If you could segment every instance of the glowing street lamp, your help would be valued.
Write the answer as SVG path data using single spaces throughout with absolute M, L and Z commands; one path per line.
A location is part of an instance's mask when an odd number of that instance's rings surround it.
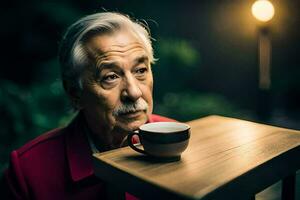
M 271 113 L 271 97 L 270 93 L 271 81 L 271 44 L 270 35 L 268 27 L 268 23 L 273 17 L 275 13 L 274 7 L 270 1 L 266 0 L 258 0 L 253 3 L 251 10 L 254 17 L 259 21 L 258 26 L 258 51 L 259 64 L 259 83 L 257 111 L 258 117 L 261 120 L 265 121 L 270 119 Z
M 274 7 L 273 7 L 272 3 L 266 0 L 257 0 L 252 6 L 252 13 L 255 18 L 260 21 L 265 22 L 266 22 L 272 19 L 275 13 Z
M 259 88 L 263 90 L 267 90 L 270 89 L 271 83 L 270 73 L 271 67 L 271 44 L 269 34 L 269 32 L 267 28 L 267 22 L 271 20 L 274 16 L 275 12 L 274 8 L 271 2 L 267 0 L 257 0 L 252 6 L 251 10 L 254 17 L 262 23 L 260 28 L 259 31 L 258 43 L 259 47 Z

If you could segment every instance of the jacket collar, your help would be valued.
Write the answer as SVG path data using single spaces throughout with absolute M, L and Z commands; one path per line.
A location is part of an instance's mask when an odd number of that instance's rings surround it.
M 145 123 L 150 123 L 154 122 L 153 117 L 153 115 L 150 115 L 147 122 Z
M 86 134 L 84 131 L 84 125 L 85 121 L 82 113 L 79 113 L 66 129 L 66 150 L 70 173 L 73 181 L 76 182 L 91 176 L 94 174 L 94 171 L 92 163 L 92 152 L 90 148 Z
M 74 119 L 68 126 L 66 129 L 66 149 L 67 157 L 69 165 L 69 169 L 73 182 L 77 182 L 94 175 L 94 172 L 92 158 L 92 152 L 84 127 L 86 122 L 82 113 L 78 113 L 78 114 Z M 147 122 L 148 123 L 154 122 L 151 115 Z

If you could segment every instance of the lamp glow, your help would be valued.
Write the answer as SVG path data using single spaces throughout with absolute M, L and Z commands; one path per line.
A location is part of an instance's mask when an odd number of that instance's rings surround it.
M 274 7 L 273 6 L 271 2 L 267 0 L 257 0 L 252 6 L 252 13 L 254 17 L 260 21 L 265 22 L 266 22 L 272 19 L 275 13 Z

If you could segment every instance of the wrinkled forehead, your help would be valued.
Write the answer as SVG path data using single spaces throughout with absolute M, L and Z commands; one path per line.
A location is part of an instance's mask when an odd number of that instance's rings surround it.
M 96 62 L 98 62 L 101 60 L 116 57 L 125 57 L 127 58 L 136 56 L 141 57 L 148 57 L 149 61 L 149 55 L 147 55 L 146 47 L 138 36 L 133 32 L 129 30 L 119 30 L 121 31 L 112 32 L 99 35 L 95 35 L 87 41 L 86 46 L 87 51 L 91 57 L 89 58 L 96 59 Z

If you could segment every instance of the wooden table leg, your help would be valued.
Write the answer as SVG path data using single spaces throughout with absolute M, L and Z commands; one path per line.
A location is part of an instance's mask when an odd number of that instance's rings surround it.
M 296 193 L 295 189 L 296 179 L 296 174 L 292 174 L 294 175 L 291 175 L 287 177 L 282 180 L 282 196 L 281 194 L 282 200 L 295 200 L 295 191 Z

